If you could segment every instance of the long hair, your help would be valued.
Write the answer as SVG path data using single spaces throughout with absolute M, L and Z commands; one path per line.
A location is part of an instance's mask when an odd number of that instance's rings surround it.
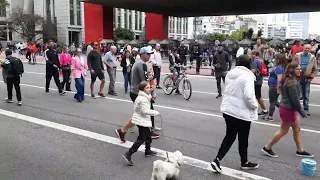
M 287 67 L 283 76 L 281 80 L 280 88 L 282 88 L 284 84 L 287 80 L 297 80 L 297 78 L 295 74 L 295 69 L 300 65 L 296 63 L 290 63 Z
M 275 61 L 275 66 L 277 66 L 281 65 L 283 69 L 284 68 L 285 69 L 287 65 L 287 59 L 285 54 L 281 53 L 280 53 L 278 54 L 277 55 Z

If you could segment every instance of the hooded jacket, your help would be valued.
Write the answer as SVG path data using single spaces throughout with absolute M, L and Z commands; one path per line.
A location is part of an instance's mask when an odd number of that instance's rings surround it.
M 224 95 L 222 101 L 220 108 L 222 112 L 235 118 L 247 121 L 253 121 L 258 119 L 258 103 L 255 96 L 254 86 L 255 76 L 249 69 L 243 66 L 237 66 L 237 67 L 228 72 L 226 76 L 226 83 Z
M 147 127 L 152 127 L 151 118 L 150 116 L 154 116 L 158 115 L 158 111 L 157 111 L 150 109 L 151 105 L 150 102 L 152 97 L 150 96 L 152 95 L 147 95 L 145 92 L 141 91 L 139 91 L 138 96 L 135 101 L 134 104 L 134 112 L 132 118 L 132 123 L 140 126 Z

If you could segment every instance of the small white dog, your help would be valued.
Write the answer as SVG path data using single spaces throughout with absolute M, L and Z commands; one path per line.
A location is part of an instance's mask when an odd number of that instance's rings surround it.
M 181 166 L 184 162 L 184 158 L 181 152 L 179 151 L 177 151 L 173 153 L 170 153 L 165 161 L 160 160 L 156 160 L 153 164 L 153 170 L 151 180 L 158 180 L 175 179 L 177 178 L 180 172 L 180 168 Z

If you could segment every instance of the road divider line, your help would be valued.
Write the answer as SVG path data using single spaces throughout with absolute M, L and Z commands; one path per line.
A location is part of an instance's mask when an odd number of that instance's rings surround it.
M 198 111 L 191 110 L 179 108 L 176 108 L 163 105 L 158 105 L 154 104 L 154 107 L 158 107 L 159 108 L 173 110 L 183 112 L 200 115 L 212 117 L 223 118 L 223 116 L 218 114 L 207 113 Z M 257 124 L 269 126 L 274 127 L 280 127 L 280 125 L 257 121 L 252 121 L 252 123 Z M 133 102 L 125 99 L 124 99 L 108 97 L 102 98 L 105 99 L 117 101 L 129 103 L 133 104 L 131 103 Z M 308 129 L 301 128 L 301 131 L 312 133 L 320 134 L 320 131 Z M 36 86 L 35 85 L 23 84 L 22 83 L 19 85 L 23 86 L 40 89 L 45 89 L 44 87 Z M 49 89 L 54 91 L 58 91 L 58 90 L 53 88 L 49 88 Z M 71 92 L 67 91 L 66 93 L 75 94 L 75 92 Z M 90 97 L 92 96 L 89 94 L 85 94 L 85 96 Z M 0 82 L 4 83 L 5 82 L 1 81 Z
M 125 143 L 121 143 L 119 139 L 109 136 L 104 135 L 74 127 L 61 124 L 42 119 L 37 118 L 1 109 L 0 110 L 0 114 L 17 119 L 25 121 L 31 123 L 47 127 L 65 132 L 78 135 L 106 143 L 111 144 L 129 149 L 133 143 L 128 141 Z M 252 179 L 250 180 L 271 180 L 271 179 L 241 171 L 233 169 L 226 167 L 222 167 L 223 169 L 221 174 L 242 180 Z M 213 172 L 209 162 L 207 162 L 197 159 L 191 157 L 185 156 L 185 164 L 198 168 L 206 170 Z M 166 158 L 166 153 L 167 151 L 155 148 L 151 148 L 158 153 L 157 156 L 162 158 Z M 140 152 L 144 152 L 146 146 L 142 145 L 139 149 Z M 121 157 L 122 153 L 119 153 L 119 157 Z

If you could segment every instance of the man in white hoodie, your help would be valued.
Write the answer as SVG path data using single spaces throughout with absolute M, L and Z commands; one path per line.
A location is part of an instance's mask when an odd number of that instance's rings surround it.
M 156 87 L 157 89 L 161 89 L 160 84 L 161 68 L 162 63 L 162 59 L 160 49 L 160 45 L 158 42 L 155 46 L 155 49 L 152 51 L 155 52 L 151 55 L 150 59 L 152 63 L 154 73 L 154 77 L 156 80 L 157 85 Z

